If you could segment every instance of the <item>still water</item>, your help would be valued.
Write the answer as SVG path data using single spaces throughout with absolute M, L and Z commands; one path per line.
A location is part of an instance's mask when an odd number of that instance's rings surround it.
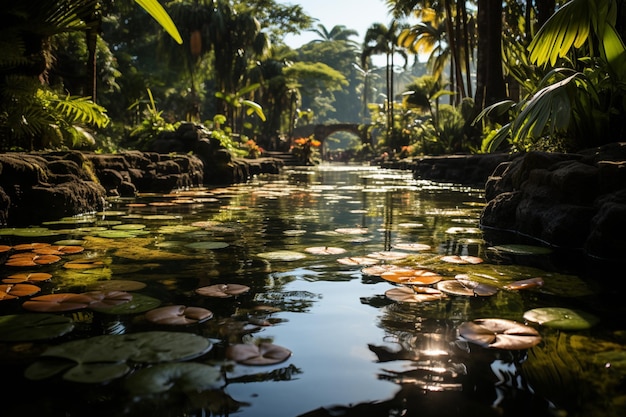
M 245 184 L 111 201 L 104 212 L 51 222 L 26 230 L 3 230 L 0 243 L 9 246 L 0 269 L 3 277 L 36 272 L 50 273 L 51 278 L 38 284 L 42 293 L 82 293 L 104 288 L 101 283 L 116 283 L 137 302 L 135 312 L 91 307 L 53 313 L 71 319 L 72 329 L 54 338 L 0 342 L 4 397 L 1 416 L 246 416 L 262 417 L 335 416 L 626 416 L 626 337 L 621 313 L 625 307 L 609 305 L 615 296 L 575 267 L 555 269 L 551 253 L 512 241 L 490 242 L 477 225 L 484 201 L 483 190 L 414 180 L 409 172 L 355 166 L 323 165 L 285 169 L 281 175 L 261 176 Z M 199 336 L 211 345 L 197 354 L 168 362 L 202 364 L 213 371 L 214 383 L 181 371 L 168 371 L 143 384 L 162 388 L 138 394 L 125 383 L 131 375 L 158 363 L 129 360 L 130 366 L 102 382 L 76 382 L 94 375 L 87 367 L 124 363 L 125 359 L 99 359 L 82 347 L 61 356 L 65 365 L 31 380 L 23 377 L 50 347 L 101 336 L 129 335 L 154 331 Z M 439 294 L 431 299 L 393 298 L 390 289 L 414 286 L 390 281 L 367 264 L 395 265 L 428 271 L 444 281 L 460 280 L 471 295 L 456 291 L 435 291 L 437 284 L 421 285 Z M 482 347 L 460 336 L 459 326 L 476 319 L 500 319 L 527 324 L 537 331 L 537 342 L 527 349 L 517 345 L 516 335 L 504 337 L 506 348 Z M 83 252 L 62 254 L 58 262 L 28 267 L 5 263 L 20 244 L 33 243 L 83 247 Z M 203 308 L 213 315 L 207 320 L 181 326 L 157 324 L 147 319 L 150 310 L 171 305 Z M 229 353 L 229 347 L 264 342 L 276 347 L 280 358 L 263 365 L 249 365 Z M 0 301 L 0 318 L 31 313 L 24 303 L 30 296 Z M 528 322 L 528 310 L 556 308 L 562 323 Z M 248 289 L 241 293 L 217 298 L 195 290 L 219 284 Z M 529 278 L 534 284 L 520 289 L 506 286 Z M 67 361 L 74 365 L 75 375 L 63 378 Z M 483 342 L 487 334 L 468 333 Z M 139 282 L 139 289 L 124 286 Z

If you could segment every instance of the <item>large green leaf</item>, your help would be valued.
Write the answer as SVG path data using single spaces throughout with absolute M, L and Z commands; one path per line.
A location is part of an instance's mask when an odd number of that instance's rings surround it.
M 159 3 L 157 0 L 135 0 L 135 2 L 150 14 L 170 35 L 178 44 L 182 44 L 183 41 L 178 30 L 168 14 Z

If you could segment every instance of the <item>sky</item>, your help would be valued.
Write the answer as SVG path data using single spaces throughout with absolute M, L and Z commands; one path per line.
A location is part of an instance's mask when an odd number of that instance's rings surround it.
M 352 29 L 358 31 L 358 37 L 352 38 L 359 43 L 361 43 L 368 28 L 374 23 L 381 23 L 388 25 L 391 19 L 386 6 L 384 0 L 277 0 L 278 3 L 294 5 L 301 5 L 305 12 L 312 17 L 319 20 L 314 26 L 320 23 L 329 31 L 336 25 L 344 25 L 348 29 Z M 308 32 L 304 32 L 298 36 L 289 35 L 285 39 L 285 43 L 292 48 L 296 49 L 314 39 L 318 38 L 318 35 Z

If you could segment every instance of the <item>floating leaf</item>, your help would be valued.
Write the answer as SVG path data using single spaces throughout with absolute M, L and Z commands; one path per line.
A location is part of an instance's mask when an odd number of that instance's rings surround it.
M 471 289 L 476 296 L 490 296 L 494 295 L 498 292 L 498 288 L 492 285 L 471 280 L 466 278 L 468 276 L 465 274 L 460 274 L 455 276 L 455 280 L 461 284 L 465 287 Z
M 130 302 L 133 298 L 133 295 L 127 292 L 121 291 L 91 291 L 82 294 L 92 298 L 93 302 L 89 306 L 90 308 L 95 309 L 104 309 L 109 308 Z
M 415 251 L 426 251 L 431 250 L 431 246 L 426 244 L 414 243 L 397 243 L 391 246 L 393 247 L 393 248 L 402 250 Z
M 406 258 L 409 254 L 404 252 L 392 251 L 380 251 L 378 252 L 369 253 L 367 256 L 372 258 L 377 259 L 388 261 L 400 260 Z
M 541 337 L 538 331 L 531 327 L 512 320 L 502 319 L 479 319 L 469 322 L 465 322 L 460 325 L 458 330 L 461 337 L 470 342 L 486 348 L 491 348 L 511 350 L 518 350 L 531 348 L 541 342 Z
M 344 258 L 340 258 L 336 260 L 341 264 L 348 265 L 374 265 L 380 262 L 381 261 L 373 258 L 365 257 L 346 257 Z
M 64 268 L 69 269 L 76 269 L 81 270 L 101 268 L 105 267 L 107 265 L 102 260 L 96 259 L 86 258 L 78 259 L 67 262 L 63 265 Z
M 447 280 L 441 281 L 436 284 L 436 288 L 443 292 L 454 295 L 467 296 L 490 296 L 497 293 L 497 288 L 486 284 L 482 284 L 474 281 L 459 279 L 455 279 L 453 280 Z
M 22 253 L 17 253 L 10 256 L 5 265 L 15 267 L 30 267 L 35 266 L 52 264 L 58 262 L 61 258 L 56 255 L 39 255 L 32 252 L 24 252 Z
M 346 250 L 342 248 L 337 247 L 319 246 L 317 247 L 309 247 L 303 250 L 305 251 L 305 252 L 318 255 L 327 255 L 342 254 L 346 252 Z
M 145 229 L 146 225 L 142 224 L 126 223 L 128 224 L 119 224 L 112 226 L 112 229 L 118 230 L 133 231 Z
M 71 246 L 53 245 L 34 249 L 32 252 L 41 255 L 64 255 L 75 254 L 83 252 L 85 249 L 81 246 Z
M 106 335 L 71 341 L 48 348 L 39 360 L 27 368 L 25 374 L 28 379 L 41 380 L 62 372 L 64 379 L 75 382 L 90 383 L 103 383 L 123 376 L 130 371 L 129 362 L 153 364 L 170 361 L 182 361 L 192 359 L 202 355 L 209 351 L 212 346 L 209 340 L 197 335 L 188 333 L 152 331 L 119 335 Z
M 439 259 L 444 262 L 458 264 L 479 264 L 483 262 L 483 259 L 479 257 L 464 255 L 446 255 L 448 256 L 443 256 Z
M 442 276 L 432 271 L 423 269 L 398 269 L 396 270 L 383 272 L 380 277 L 388 281 L 396 283 L 416 285 L 432 285 L 442 280 Z
M 171 305 L 157 308 L 146 313 L 145 317 L 147 321 L 158 324 L 171 325 L 186 325 L 202 323 L 213 317 L 213 313 L 209 310 L 198 307 L 189 307 L 182 305 Z
M 19 251 L 33 251 L 33 250 L 51 246 L 51 244 L 47 243 L 36 242 L 34 243 L 27 243 L 15 245 L 13 247 L 14 250 Z
M 85 309 L 94 301 L 93 298 L 87 295 L 71 293 L 56 293 L 54 294 L 49 294 L 36 297 L 24 302 L 21 306 L 26 310 L 38 312 L 64 312 Z
M 338 228 L 334 230 L 334 231 L 341 234 L 354 235 L 359 235 L 366 234 L 369 232 L 367 228 Z
M 24 314 L 0 316 L 0 341 L 9 342 L 18 342 L 50 339 L 61 336 L 73 330 L 74 324 L 71 319 L 60 315 L 48 314 L 34 314 L 26 313 Z
M 225 248 L 229 246 L 229 244 L 225 242 L 217 241 L 204 241 L 202 242 L 196 242 L 185 244 L 185 248 L 186 247 L 197 250 L 212 250 Z
M 446 297 L 446 295 L 440 291 L 432 288 L 422 287 L 411 288 L 404 286 L 396 287 L 386 291 L 385 296 L 390 299 L 399 302 L 416 303 L 439 300 Z
M 392 264 L 383 264 L 381 265 L 375 265 L 368 267 L 362 269 L 361 272 L 366 275 L 381 276 L 384 272 L 393 271 L 407 271 L 411 269 L 404 267 Z
M 94 307 L 92 310 L 101 313 L 113 315 L 122 315 L 143 313 L 147 311 L 151 310 L 160 306 L 161 301 L 155 298 L 139 293 L 132 294 L 132 300 L 128 302 L 111 307 L 101 308 Z
M 49 281 L 53 275 L 49 273 L 38 272 L 34 273 L 23 273 L 13 274 L 2 280 L 5 284 L 29 283 L 42 282 Z
M 590 328 L 596 324 L 599 320 L 596 316 L 582 311 L 559 307 L 545 307 L 529 310 L 524 313 L 524 319 L 530 322 L 537 323 L 543 326 L 563 330 L 584 330 Z
M 219 388 L 218 384 L 222 379 L 222 373 L 220 367 L 191 362 L 184 362 L 180 363 L 174 363 L 158 364 L 147 368 L 141 369 L 134 373 L 124 381 L 124 387 L 132 395 L 137 396 L 158 394 L 168 392 L 198 393 L 206 390 Z
M 242 294 L 250 290 L 250 287 L 244 285 L 238 284 L 217 284 L 198 288 L 194 291 L 200 295 L 211 297 L 226 298 Z
M 283 347 L 269 343 L 262 343 L 258 344 L 238 344 L 230 345 L 226 350 L 226 357 L 239 363 L 247 365 L 271 365 L 283 362 L 291 356 L 292 352 L 289 350 Z
M 0 253 L 4 253 L 9 251 L 14 248 L 11 247 L 13 246 L 5 245 L 0 245 Z
M 531 278 L 517 281 L 507 284 L 503 288 L 510 290 L 519 290 L 526 289 L 535 288 L 543 286 L 544 282 L 543 278 L 539 277 L 534 277 L 536 278 Z
M 0 300 L 9 300 L 24 297 L 30 296 L 37 293 L 41 291 L 41 288 L 37 286 L 29 284 L 23 284 L 0 284 Z
M 300 252 L 283 250 L 274 251 L 259 253 L 256 255 L 265 259 L 280 261 L 294 261 L 306 258 L 305 254 Z

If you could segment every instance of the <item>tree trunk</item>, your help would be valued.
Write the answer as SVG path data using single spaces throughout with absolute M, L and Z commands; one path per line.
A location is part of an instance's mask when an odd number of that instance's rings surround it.
M 478 12 L 477 16 L 478 30 L 477 82 L 475 100 L 475 104 L 479 110 L 506 98 L 506 93 L 502 65 L 502 3 L 497 0 L 478 0 Z

